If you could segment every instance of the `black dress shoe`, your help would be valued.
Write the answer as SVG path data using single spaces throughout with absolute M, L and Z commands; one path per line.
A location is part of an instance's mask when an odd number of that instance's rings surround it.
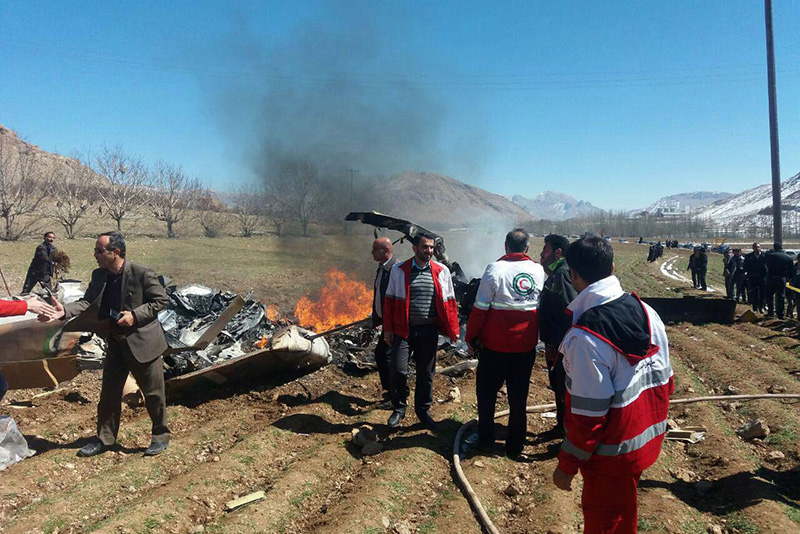
M 432 431 L 436 432 L 436 423 L 430 415 L 431 414 L 427 413 L 427 412 L 418 416 L 420 421 L 425 428 Z
M 398 428 L 405 415 L 403 412 L 398 411 L 394 411 L 390 416 L 386 424 L 391 428 Z
M 160 454 L 166 450 L 168 446 L 168 442 L 151 442 L 151 445 L 145 450 L 144 455 L 147 456 L 155 456 Z
M 95 441 L 85 445 L 77 452 L 77 456 L 82 457 L 90 457 L 95 456 L 105 451 L 109 448 L 99 441 Z

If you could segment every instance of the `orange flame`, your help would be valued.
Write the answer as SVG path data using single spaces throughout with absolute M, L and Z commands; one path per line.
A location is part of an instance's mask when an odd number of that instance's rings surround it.
M 348 279 L 346 274 L 332 269 L 325 276 L 326 284 L 321 291 L 317 300 L 313 301 L 307 297 L 301 298 L 296 305 L 295 314 L 299 324 L 316 332 L 324 332 L 336 327 L 364 319 L 371 314 L 373 293 L 364 283 Z
M 268 343 L 269 343 L 269 339 L 267 335 L 263 335 L 260 340 L 259 340 L 255 342 L 255 346 L 261 349 L 265 348 Z
M 280 310 L 278 306 L 274 304 L 271 304 L 266 307 L 266 317 L 270 322 L 274 322 L 278 319 L 280 314 Z

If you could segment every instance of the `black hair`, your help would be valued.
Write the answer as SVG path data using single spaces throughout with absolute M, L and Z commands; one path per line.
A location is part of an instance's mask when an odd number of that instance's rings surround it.
M 566 251 L 569 246 L 569 241 L 567 237 L 562 235 L 556 234 L 550 234 L 544 237 L 545 244 L 550 244 L 550 245 L 554 253 L 559 247 L 562 251 L 562 255 L 566 255 Z
M 773 244 L 773 251 L 781 251 L 783 250 L 782 245 L 781 243 L 777 243 L 777 242 Z
M 436 241 L 436 237 L 433 235 L 427 232 L 420 231 L 413 237 L 412 242 L 413 245 L 418 246 L 420 242 L 420 239 L 424 238 L 433 241 L 435 246 Z
M 611 244 L 605 239 L 593 236 L 580 239 L 570 244 L 566 252 L 566 259 L 571 269 L 575 271 L 584 281 L 590 284 L 607 277 L 613 273 L 613 250 Z
M 516 228 L 506 234 L 505 243 L 510 253 L 522 253 L 526 251 L 529 241 L 529 236 L 526 230 L 520 228 Z
M 53 234 L 55 238 L 55 232 L 53 231 L 46 231 L 43 235 L 43 239 L 46 239 L 48 234 Z
M 120 232 L 112 231 L 100 233 L 100 236 L 109 236 L 109 242 L 106 250 L 113 250 L 120 249 L 119 257 L 125 258 L 126 254 L 126 246 L 124 236 Z

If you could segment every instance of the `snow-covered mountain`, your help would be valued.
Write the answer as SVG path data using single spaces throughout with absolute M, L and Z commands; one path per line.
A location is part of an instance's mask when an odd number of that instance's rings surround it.
M 682 193 L 664 197 L 661 198 L 643 210 L 637 210 L 638 212 L 645 211 L 655 215 L 659 210 L 673 210 L 681 212 L 688 210 L 695 212 L 697 208 L 734 196 L 730 193 L 724 192 L 699 191 L 690 193 Z
M 694 216 L 713 220 L 716 226 L 736 226 L 740 227 L 757 226 L 768 226 L 772 224 L 772 193 L 771 184 L 764 184 L 706 206 L 694 212 Z M 782 181 L 781 186 L 782 210 L 784 214 L 784 224 L 795 224 L 800 221 L 800 172 L 789 179 Z
M 566 194 L 550 191 L 546 191 L 531 198 L 527 198 L 520 195 L 513 195 L 512 201 L 523 208 L 528 212 L 536 219 L 558 220 L 559 221 L 579 217 L 583 217 L 605 212 L 603 210 L 586 201 L 576 199 Z

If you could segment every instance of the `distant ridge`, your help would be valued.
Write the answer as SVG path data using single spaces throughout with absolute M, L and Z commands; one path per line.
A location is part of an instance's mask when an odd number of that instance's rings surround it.
M 535 219 L 544 219 L 558 221 L 605 213 L 602 209 L 597 207 L 586 201 L 576 199 L 569 195 L 552 191 L 545 191 L 532 198 L 516 195 L 512 197 L 513 202 L 525 209 Z

